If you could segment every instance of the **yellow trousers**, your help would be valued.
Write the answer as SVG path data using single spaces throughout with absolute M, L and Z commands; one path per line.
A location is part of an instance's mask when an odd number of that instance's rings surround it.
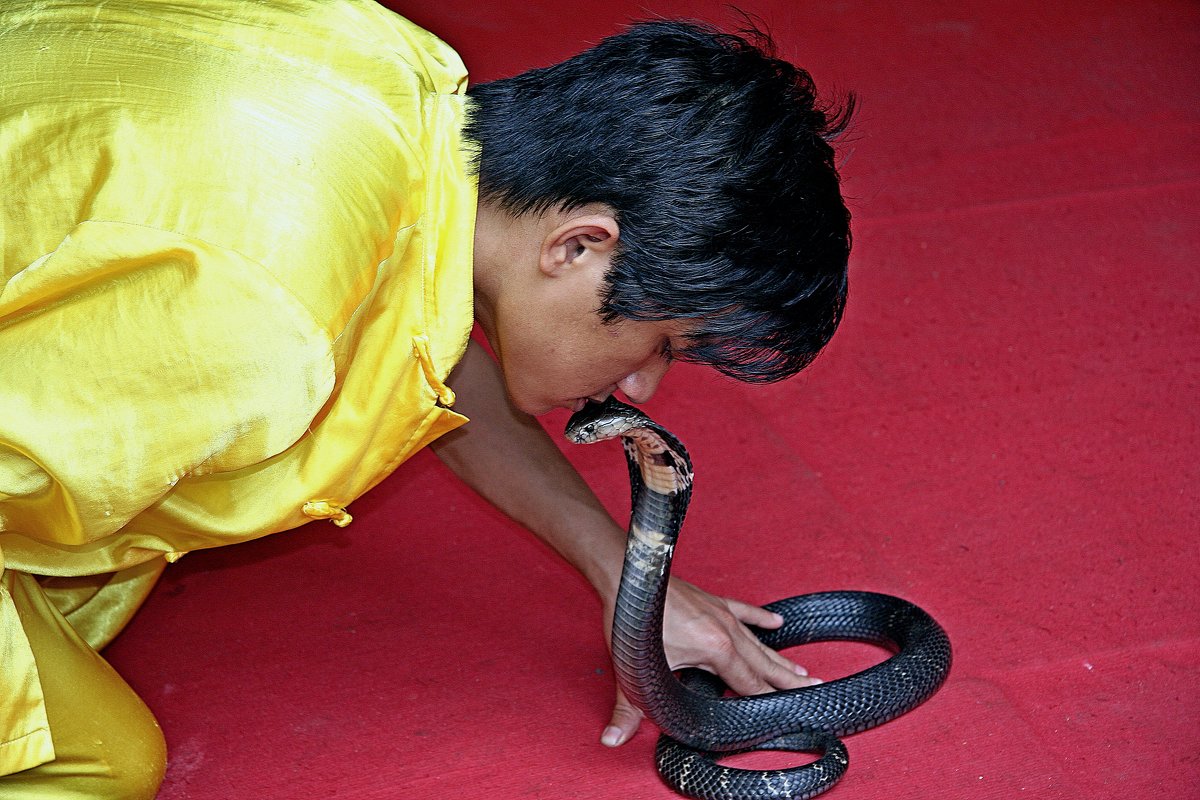
M 8 800 L 135 800 L 154 798 L 165 772 L 166 748 L 162 732 L 148 707 L 63 615 L 35 576 L 6 569 L 0 575 L 0 581 L 11 596 L 37 666 L 54 749 L 54 759 L 36 767 L 0 777 L 0 796 Z

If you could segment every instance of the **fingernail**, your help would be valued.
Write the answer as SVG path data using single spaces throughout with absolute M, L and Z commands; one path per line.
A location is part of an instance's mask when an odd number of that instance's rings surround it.
M 798 675 L 803 676 L 808 676 L 808 671 L 802 666 L 798 665 L 794 665 L 794 670 Z
M 601 738 L 602 744 L 611 747 L 617 746 L 621 743 L 622 735 L 622 731 L 618 728 L 614 726 L 607 726 L 603 732 Z
M 810 684 L 808 685 L 818 685 L 824 683 L 824 681 L 818 678 L 811 678 L 810 680 Z

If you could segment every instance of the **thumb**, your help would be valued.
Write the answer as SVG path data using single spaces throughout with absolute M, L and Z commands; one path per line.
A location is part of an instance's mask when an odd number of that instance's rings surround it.
M 633 736 L 640 724 L 643 713 L 629 702 L 622 691 L 618 687 L 615 705 L 610 722 L 603 732 L 601 738 L 601 743 L 612 748 L 625 743 Z

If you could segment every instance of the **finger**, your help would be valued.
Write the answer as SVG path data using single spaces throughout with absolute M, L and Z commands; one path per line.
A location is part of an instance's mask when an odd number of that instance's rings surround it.
M 778 614 L 757 606 L 729 598 L 724 598 L 729 609 L 740 622 L 762 628 L 771 629 L 777 629 L 782 625 L 784 620 L 782 616 Z
M 788 677 L 787 680 L 793 682 L 797 679 L 809 677 L 806 668 L 796 663 L 772 648 L 760 644 L 766 657 L 777 667 L 783 670 Z M 769 681 L 779 688 L 795 688 L 790 685 L 786 687 L 780 686 L 774 681 Z M 802 682 L 797 685 L 808 685 L 808 683 Z
M 726 632 L 721 642 L 709 650 L 710 662 L 697 665 L 720 677 L 731 690 L 740 695 L 760 694 L 773 691 L 777 688 L 769 679 L 779 682 L 787 682 L 785 675 L 790 671 L 777 664 L 745 629 L 739 631 L 736 627 Z
M 788 689 L 814 685 L 822 683 L 821 679 L 810 676 L 806 668 L 796 663 L 773 649 L 763 646 L 766 655 L 781 672 L 773 671 L 771 675 L 765 676 L 767 681 L 778 689 Z
M 726 604 L 735 617 L 743 623 L 766 629 L 776 629 L 784 623 L 782 615 L 768 611 L 763 608 L 732 599 L 726 598 Z M 788 685 L 781 685 L 773 680 L 768 680 L 777 688 L 796 688 L 800 686 L 812 685 L 822 682 L 816 678 L 806 681 L 796 682 L 791 676 L 808 677 L 808 671 L 802 666 L 794 662 L 768 646 L 761 644 L 755 636 L 755 641 L 775 664 L 790 673 L 783 681 Z
M 628 741 L 636 732 L 643 716 L 641 711 L 629 703 L 622 691 L 618 687 L 615 706 L 609 724 L 604 730 L 601 737 L 602 744 L 611 747 L 616 747 Z
M 766 681 L 760 672 L 751 668 L 744 661 L 727 669 L 715 671 L 722 680 L 735 694 L 743 696 L 768 693 L 776 690 L 776 687 Z
M 742 629 L 744 635 L 734 642 L 732 652 L 718 673 L 737 694 L 754 694 L 803 687 L 820 683 L 819 679 L 809 677 L 806 670 L 771 648 L 764 645 L 748 631 Z

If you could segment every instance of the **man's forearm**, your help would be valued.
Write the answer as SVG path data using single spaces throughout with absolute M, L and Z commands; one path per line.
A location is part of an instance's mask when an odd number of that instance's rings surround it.
M 508 401 L 499 368 L 483 349 L 473 342 L 448 381 L 459 397 L 454 408 L 473 420 L 469 424 L 433 442 L 432 448 L 439 458 L 466 483 L 497 508 L 533 532 L 582 573 L 607 601 L 616 591 L 626 536 L 536 420 L 513 407 Z

